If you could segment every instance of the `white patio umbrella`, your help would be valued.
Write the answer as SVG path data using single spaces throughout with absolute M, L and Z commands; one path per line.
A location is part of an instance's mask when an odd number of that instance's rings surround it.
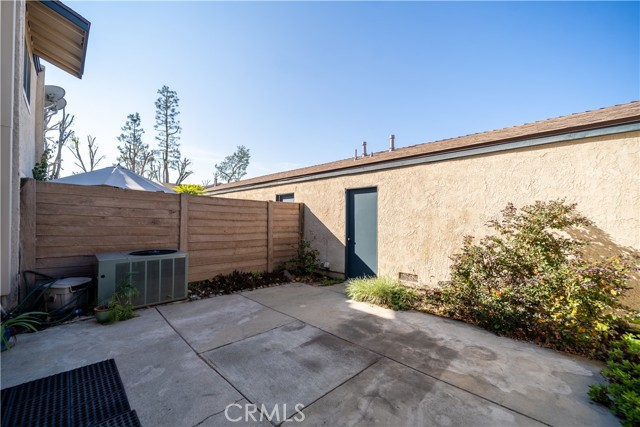
M 51 182 L 79 185 L 94 186 L 98 186 L 102 185 L 135 190 L 159 192 L 172 193 L 176 192 L 133 172 L 119 165 L 115 165 L 101 169 L 53 180 Z

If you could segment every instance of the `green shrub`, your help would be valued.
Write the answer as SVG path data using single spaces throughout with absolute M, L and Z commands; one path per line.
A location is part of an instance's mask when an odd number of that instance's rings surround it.
M 130 273 L 127 278 L 120 283 L 117 287 L 109 302 L 108 309 L 109 307 L 109 318 L 111 322 L 124 321 L 138 316 L 134 312 L 132 301 L 139 293 L 138 289 L 132 284 L 132 276 Z
M 203 195 L 205 191 L 205 187 L 197 184 L 179 184 L 181 185 L 177 185 L 174 189 L 177 193 L 193 195 Z
M 630 334 L 625 335 L 613 344 L 608 354 L 607 367 L 602 370 L 602 374 L 607 380 L 609 384 L 590 385 L 589 395 L 592 399 L 608 407 L 623 420 L 622 424 L 628 427 L 640 425 L 640 334 Z
M 396 280 L 385 277 L 378 277 L 376 278 L 360 278 L 352 279 L 347 283 L 346 290 L 347 296 L 353 300 L 372 303 L 397 310 L 404 310 L 411 309 L 420 298 L 418 293 L 414 290 L 403 286 Z
M 302 240 L 299 245 L 296 257 L 290 260 L 289 263 L 292 264 L 292 273 L 297 275 L 306 276 L 313 275 L 318 266 L 318 260 L 319 252 L 315 249 L 311 247 L 311 243 L 307 240 Z
M 210 279 L 189 283 L 189 290 L 190 296 L 196 296 L 200 298 L 206 298 L 217 295 L 228 294 L 245 290 L 250 290 L 259 288 L 288 282 L 282 271 L 268 272 L 244 272 L 234 271 L 230 274 L 216 276 Z
M 49 178 L 48 172 L 49 166 L 48 162 L 51 149 L 45 149 L 41 157 L 41 161 L 35 163 L 34 167 L 32 170 L 32 174 L 34 179 L 40 181 L 47 181 Z
M 592 225 L 591 221 L 576 211 L 576 205 L 559 200 L 525 206 L 519 211 L 510 203 L 502 212 L 502 218 L 487 223 L 496 233 L 485 237 L 475 245 L 471 236 L 465 237 L 461 252 L 452 256 L 451 280 L 441 283 L 441 290 L 430 294 L 427 302 L 437 307 L 438 313 L 476 324 L 500 334 L 535 341 L 554 348 L 591 357 L 603 357 L 609 345 L 625 330 L 624 316 L 630 312 L 618 301 L 626 290 L 631 263 L 619 257 L 595 262 L 587 260 L 579 250 L 589 242 L 569 237 L 568 232 Z

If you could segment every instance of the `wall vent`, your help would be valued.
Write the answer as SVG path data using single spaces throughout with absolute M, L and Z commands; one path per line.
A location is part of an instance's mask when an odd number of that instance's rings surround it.
M 97 303 L 101 304 L 110 299 L 117 286 L 127 279 L 128 274 L 132 276 L 132 282 L 140 293 L 133 301 L 134 307 L 141 307 L 175 301 L 187 298 L 188 276 L 188 254 L 184 251 L 169 249 L 126 252 L 113 252 L 96 254 L 98 265 Z
M 400 272 L 399 275 L 399 280 L 401 281 L 414 283 L 418 283 L 419 279 L 418 275 L 409 273 Z

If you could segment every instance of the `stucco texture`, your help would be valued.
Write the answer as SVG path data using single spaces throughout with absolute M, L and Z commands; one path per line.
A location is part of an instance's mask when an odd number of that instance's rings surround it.
M 242 191 L 221 195 L 225 197 L 261 200 L 275 200 L 276 194 L 295 193 L 295 201 L 305 203 L 305 236 L 320 253 L 320 261 L 329 261 L 331 271 L 345 272 L 345 189 L 378 187 L 378 275 L 396 277 L 401 273 L 417 275 L 420 286 L 436 286 L 439 281 L 449 279 L 450 257 L 461 247 L 464 234 L 479 238 L 489 233 L 486 222 L 495 218 L 509 201 L 518 207 L 536 202 L 564 198 L 571 203 L 577 203 L 578 210 L 594 222 L 595 226 L 581 234 L 594 242 L 588 252 L 591 257 L 606 257 L 624 253 L 640 253 L 640 131 L 617 134 L 475 156 L 383 171 Z M 636 272 L 626 303 L 640 309 L 640 278 Z

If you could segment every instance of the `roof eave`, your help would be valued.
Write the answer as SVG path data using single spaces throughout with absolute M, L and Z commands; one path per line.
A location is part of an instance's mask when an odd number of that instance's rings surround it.
M 82 78 L 84 72 L 90 26 L 90 22 L 67 6 L 57 0 L 41 0 L 39 1 L 27 1 L 27 34 L 34 54 L 76 77 Z
M 311 177 L 336 173 L 340 175 L 350 172 L 354 174 L 361 173 L 365 167 L 376 168 L 386 163 L 395 163 L 444 156 L 460 157 L 461 153 L 467 152 L 476 154 L 479 150 L 502 146 L 506 147 L 522 141 L 539 141 L 543 144 L 551 142 L 558 142 L 556 136 L 569 135 L 584 137 L 591 131 L 597 131 L 592 136 L 600 135 L 599 130 L 612 129 L 612 134 L 620 131 L 639 130 L 627 128 L 623 125 L 640 124 L 640 115 L 566 128 L 564 129 L 492 141 L 457 148 L 438 150 L 431 152 L 404 156 L 399 158 L 381 159 L 364 164 L 355 162 L 351 165 L 336 168 L 326 171 L 307 173 L 242 185 L 242 181 L 230 186 L 223 185 L 206 190 L 205 195 L 211 196 L 236 191 L 245 191 L 253 188 L 268 187 L 285 184 L 296 181 L 305 180 Z M 539 145 L 539 142 L 534 142 L 526 145 Z M 568 139 L 575 139 L 575 136 Z

